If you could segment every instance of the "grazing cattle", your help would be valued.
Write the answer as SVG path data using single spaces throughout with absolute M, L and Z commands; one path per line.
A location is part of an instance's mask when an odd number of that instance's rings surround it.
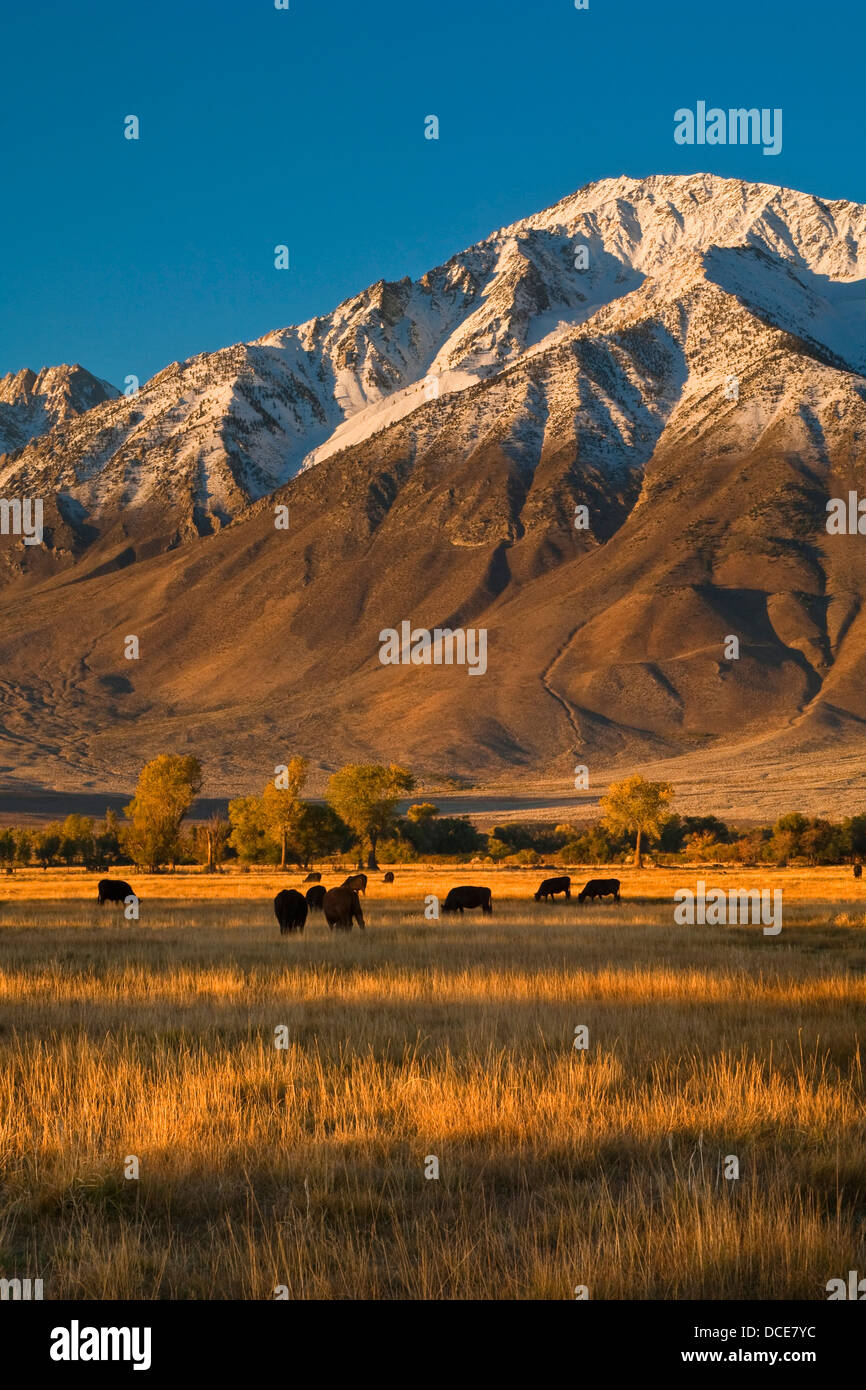
M 304 883 L 319 883 L 321 880 L 321 873 L 317 872 L 310 872 L 304 879 Z
M 308 889 L 305 896 L 309 909 L 315 911 L 322 911 L 323 901 L 327 891 L 324 885 L 318 884 Z
M 492 914 L 492 903 L 491 888 L 482 886 L 460 886 L 450 889 L 442 907 L 442 912 L 450 912 L 459 911 L 462 916 L 464 909 L 473 909 L 480 906 L 484 915 Z
M 124 903 L 126 898 L 130 896 L 136 897 L 133 890 L 127 882 L 120 880 L 103 879 L 97 884 L 98 902 L 100 906 L 107 902 L 115 902 Z
M 359 893 L 365 893 L 368 880 L 366 873 L 358 873 L 348 877 L 341 886 L 342 887 L 351 889 Z
M 394 873 L 391 871 L 389 871 L 384 874 L 383 882 L 388 883 L 394 883 Z
M 582 903 L 588 898 L 592 899 L 612 896 L 616 902 L 620 902 L 620 881 L 616 879 L 593 879 L 588 881 L 584 887 L 578 895 L 578 902 Z
M 562 876 L 543 880 L 534 896 L 536 902 L 542 899 L 552 898 L 563 892 L 567 900 L 571 898 L 571 881 L 570 876 Z
M 862 866 L 859 862 L 854 864 L 853 869 L 853 874 L 855 878 L 859 879 L 862 875 Z
M 361 930 L 366 927 L 357 891 L 345 884 L 327 891 L 323 900 L 323 909 L 329 928 L 351 930 L 355 920 Z
M 297 889 L 284 889 L 277 894 L 274 900 L 274 912 L 279 924 L 281 934 L 286 934 L 295 930 L 304 931 L 308 908 L 305 898 Z

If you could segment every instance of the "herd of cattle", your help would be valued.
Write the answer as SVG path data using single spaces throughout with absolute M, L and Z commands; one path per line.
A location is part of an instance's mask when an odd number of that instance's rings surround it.
M 347 878 L 341 886 L 328 890 L 319 882 L 321 874 L 312 874 L 307 878 L 317 880 L 305 895 L 294 889 L 283 889 L 274 898 L 274 911 L 282 934 L 294 931 L 303 931 L 309 911 L 322 911 L 330 928 L 351 930 L 354 921 L 363 930 L 365 926 L 359 894 L 365 892 L 368 880 L 366 874 L 358 873 Z M 483 915 L 493 914 L 492 891 L 487 886 L 461 885 L 450 889 L 442 905 L 443 914 L 480 908 Z M 615 902 L 620 903 L 620 881 L 616 879 L 591 879 L 578 894 L 578 902 L 611 896 Z M 543 880 L 534 896 L 536 902 L 550 900 L 561 894 L 571 899 L 571 880 L 569 875 Z M 394 875 L 390 872 L 384 875 L 384 882 L 394 882 Z
M 351 875 L 340 885 L 330 889 L 321 884 L 321 873 L 310 873 L 305 881 L 312 884 L 305 894 L 295 889 L 283 889 L 274 898 L 274 911 L 282 934 L 304 930 L 309 912 L 322 912 L 330 929 L 351 930 L 354 922 L 363 930 L 365 925 L 359 894 L 366 892 L 368 877 L 364 872 Z M 462 912 L 480 907 L 482 914 L 489 915 L 493 912 L 491 888 L 485 886 L 463 885 L 450 889 L 442 906 L 442 913 Z M 615 902 L 620 903 L 620 881 L 616 879 L 590 879 L 576 897 L 578 902 L 611 896 Z M 121 880 L 102 879 L 97 885 L 98 903 L 125 901 L 136 896 L 129 884 Z M 568 875 L 543 880 L 534 896 L 535 902 L 553 900 L 560 894 L 571 900 L 571 879 Z M 384 874 L 384 883 L 394 883 L 393 872 Z

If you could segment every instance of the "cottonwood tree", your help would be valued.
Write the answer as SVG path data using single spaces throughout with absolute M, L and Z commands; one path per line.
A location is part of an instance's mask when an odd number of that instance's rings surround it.
M 15 833 L 15 860 L 23 866 L 29 865 L 31 857 L 31 833 L 24 829 L 18 829 Z
M 642 846 L 644 836 L 655 835 L 659 833 L 667 817 L 667 807 L 675 792 L 670 783 L 648 781 L 639 775 L 634 775 L 619 783 L 611 783 L 606 796 L 601 799 L 600 805 L 604 825 L 611 831 L 625 831 L 636 835 L 634 862 L 635 867 L 642 867 Z
M 264 822 L 261 797 L 252 795 L 233 799 L 229 803 L 228 811 L 231 828 L 229 843 L 235 850 L 240 859 L 246 862 L 264 862 L 272 852 Z
M 68 866 L 80 859 L 85 864 L 93 860 L 95 840 L 93 819 L 74 813 L 67 817 L 60 828 L 61 839 L 59 849 L 60 856 Z
M 300 798 L 308 775 L 308 761 L 300 756 L 294 756 L 280 778 L 279 787 L 272 781 L 265 786 L 261 800 L 263 823 L 267 834 L 280 848 L 280 869 L 286 869 L 289 849 L 296 838 L 303 812 L 303 803 Z
M 62 839 L 60 826 L 56 823 L 51 823 L 45 829 L 34 832 L 31 841 L 32 848 L 35 859 L 40 862 L 44 871 L 52 863 L 60 848 Z
M 301 814 L 295 833 L 294 844 L 299 864 L 308 868 L 314 859 L 346 851 L 350 847 L 353 837 L 350 829 L 331 806 L 305 801 L 301 807 Z
M 352 832 L 329 805 L 301 801 L 296 821 L 287 840 L 286 855 L 305 867 L 309 867 L 313 859 L 346 851 L 353 841 Z M 229 804 L 229 816 L 231 827 L 230 844 L 244 862 L 275 862 L 276 848 L 266 823 L 263 797 L 247 796 L 232 800 Z
M 141 772 L 133 799 L 125 808 L 125 814 L 130 823 L 125 835 L 126 846 L 137 865 L 156 870 L 166 863 L 173 865 L 181 852 L 180 827 L 202 787 L 202 772 L 199 760 L 191 755 L 162 754 L 147 764 Z
M 397 806 L 402 797 L 414 788 L 414 778 L 408 770 L 395 764 L 387 766 L 372 764 L 349 764 L 333 774 L 329 781 L 327 800 L 344 822 L 354 831 L 359 843 L 359 855 L 362 860 L 364 843 L 370 844 L 366 868 L 377 871 L 376 848 L 379 839 L 393 828 Z

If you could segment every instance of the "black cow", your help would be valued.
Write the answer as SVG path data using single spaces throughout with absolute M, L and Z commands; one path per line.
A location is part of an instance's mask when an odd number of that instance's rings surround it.
M 366 873 L 358 873 L 349 877 L 339 886 L 351 889 L 359 893 L 365 893 L 368 880 Z
M 100 906 L 107 902 L 113 902 L 124 903 L 126 898 L 130 896 L 136 897 L 133 890 L 127 881 L 104 879 L 99 881 L 97 886 L 98 902 Z
M 862 877 L 862 864 L 858 862 L 854 864 L 853 869 L 853 873 L 854 877 L 858 879 Z
M 462 916 L 464 909 L 473 909 L 480 906 L 484 915 L 492 914 L 492 903 L 491 888 L 482 886 L 460 886 L 450 889 L 442 907 L 442 912 L 450 912 L 459 911 Z
M 383 882 L 388 883 L 394 883 L 394 873 L 391 871 L 389 871 L 384 874 Z
M 327 891 L 324 885 L 318 884 L 308 889 L 305 896 L 308 906 L 311 911 L 322 911 L 323 901 Z
M 310 872 L 304 879 L 304 883 L 319 883 L 321 880 L 321 873 L 317 872 Z
M 542 899 L 554 898 L 558 893 L 564 893 L 567 900 L 571 898 L 571 876 L 562 876 L 543 880 L 534 896 L 536 902 Z
M 304 930 L 308 909 L 307 903 L 303 895 L 295 889 L 284 889 L 277 894 L 274 900 L 274 912 L 279 924 L 281 935 L 297 930 L 302 932 Z
M 593 879 L 588 881 L 584 887 L 578 895 L 578 902 L 582 903 L 588 898 L 592 899 L 613 896 L 615 902 L 620 903 L 620 881 L 616 879 Z
M 345 884 L 327 891 L 323 900 L 323 909 L 329 928 L 351 930 L 355 920 L 361 930 L 366 927 L 357 891 Z

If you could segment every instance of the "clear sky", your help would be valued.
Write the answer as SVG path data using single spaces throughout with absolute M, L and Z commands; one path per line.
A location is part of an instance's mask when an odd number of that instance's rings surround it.
M 591 0 L 585 12 L 567 0 L 297 0 L 277 11 L 272 0 L 41 0 L 0 0 L 2 211 L 0 222 L 0 372 L 76 361 L 119 385 L 132 372 L 143 381 L 170 362 L 321 314 L 377 279 L 417 275 L 510 221 L 544 208 L 591 179 L 624 174 L 711 172 L 792 186 L 824 197 L 866 201 L 866 120 L 863 108 L 865 23 L 862 0 L 730 0 L 713 6 L 658 0 Z M 763 156 L 760 146 L 677 146 L 673 112 L 700 100 L 712 105 L 783 109 L 783 149 L 778 156 Z M 291 269 L 274 269 L 276 244 L 289 245 Z M 424 139 L 424 117 L 439 117 L 440 140 Z M 124 139 L 124 117 L 140 119 L 140 140 Z

